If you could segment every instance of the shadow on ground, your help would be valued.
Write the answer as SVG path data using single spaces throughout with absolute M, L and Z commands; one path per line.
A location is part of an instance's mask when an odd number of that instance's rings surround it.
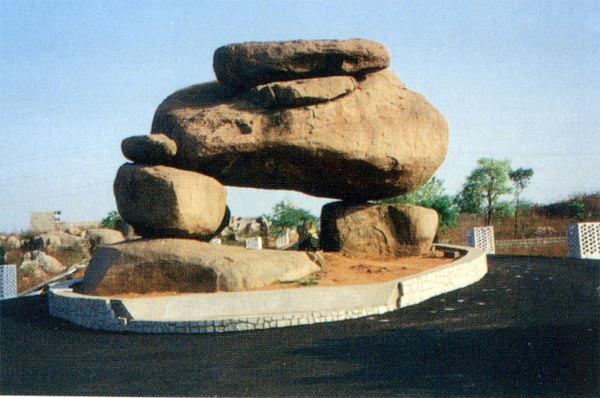
M 490 272 L 482 281 L 467 288 L 434 298 L 422 304 L 380 316 L 342 322 L 265 331 L 214 335 L 139 335 L 89 331 L 48 315 L 45 297 L 10 300 L 0 303 L 0 394 L 88 395 L 359 396 L 599 396 L 600 389 L 600 262 L 528 257 L 491 256 L 489 260 Z

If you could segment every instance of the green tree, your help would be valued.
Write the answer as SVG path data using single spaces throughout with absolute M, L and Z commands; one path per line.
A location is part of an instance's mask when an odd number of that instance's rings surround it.
M 294 206 L 290 201 L 279 201 L 273 208 L 272 214 L 266 216 L 271 222 L 271 228 L 276 233 L 280 233 L 284 232 L 286 228 L 295 228 L 302 224 L 303 221 L 311 221 L 316 223 L 319 220 L 307 210 Z
M 458 198 L 458 204 L 461 212 L 484 214 L 486 225 L 491 225 L 494 215 L 506 205 L 500 205 L 502 196 L 513 191 L 509 185 L 510 160 L 501 161 L 488 158 L 482 158 L 477 161 L 477 166 L 468 177 Z
M 518 218 L 520 207 L 520 195 L 524 189 L 528 186 L 533 175 L 534 174 L 532 169 L 518 168 L 518 169 L 509 171 L 509 177 L 513 183 L 513 191 L 515 199 L 514 224 L 514 234 L 516 238 L 518 234 Z
M 434 176 L 424 184 L 412 191 L 406 194 L 392 198 L 382 200 L 380 203 L 396 203 L 411 204 L 431 208 L 437 211 L 439 218 L 440 227 L 444 230 L 455 225 L 457 217 L 457 210 L 453 200 L 450 196 L 444 194 L 444 189 L 442 180 Z
M 102 220 L 101 225 L 105 228 L 114 229 L 118 229 L 119 225 L 123 220 L 119 213 L 116 211 L 112 211 L 108 213 L 107 217 Z

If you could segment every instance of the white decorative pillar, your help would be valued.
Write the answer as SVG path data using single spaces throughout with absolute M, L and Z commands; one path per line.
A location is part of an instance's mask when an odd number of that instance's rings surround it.
M 467 229 L 467 237 L 468 245 L 480 249 L 486 253 L 491 254 L 495 254 L 495 246 L 493 226 L 488 226 L 484 227 L 479 227 L 471 228 Z
M 568 256 L 571 257 L 585 259 L 600 259 L 600 222 L 587 222 L 585 223 L 569 224 L 566 229 L 568 246 Z

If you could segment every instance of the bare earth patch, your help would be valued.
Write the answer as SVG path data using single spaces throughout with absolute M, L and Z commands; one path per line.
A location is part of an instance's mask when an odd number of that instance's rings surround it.
M 439 257 L 432 257 L 414 256 L 389 259 L 377 259 L 349 257 L 336 253 L 321 253 L 324 260 L 321 271 L 297 281 L 283 281 L 255 290 L 266 290 L 319 287 L 381 283 L 415 274 L 453 262 L 454 259 Z M 110 297 L 126 298 L 181 295 L 192 294 L 188 292 L 163 292 L 117 294 Z

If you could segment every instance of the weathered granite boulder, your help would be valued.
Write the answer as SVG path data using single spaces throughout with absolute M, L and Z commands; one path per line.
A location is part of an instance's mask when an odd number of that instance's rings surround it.
M 156 166 L 133 164 L 124 164 L 118 171 L 114 184 L 114 189 L 118 210 L 125 221 L 132 226 L 138 234 L 144 237 L 188 237 L 208 240 L 218 233 L 226 212 L 226 190 L 220 183 L 212 178 L 196 173 L 164 166 Z
M 238 247 L 214 245 L 189 239 L 152 239 L 131 241 L 100 247 L 87 269 L 83 282 L 77 289 L 79 293 L 102 295 L 125 293 L 170 292 L 197 292 L 238 291 L 263 287 L 278 281 L 299 279 L 320 269 L 305 253 L 268 250 L 248 250 Z
M 4 241 L 3 246 L 8 250 L 16 250 L 21 248 L 21 242 L 17 237 L 13 236 L 10 236 Z
M 155 134 L 148 136 L 135 136 L 127 138 L 122 141 L 121 147 L 123 155 L 128 159 L 137 162 L 149 164 L 159 164 L 167 162 L 177 153 L 177 146 L 175 142 L 169 138 L 161 134 Z
M 446 155 L 448 138 L 446 121 L 439 112 L 420 95 L 407 89 L 390 69 L 369 73 L 356 80 L 356 90 L 328 102 L 289 108 L 269 108 L 257 104 L 251 90 L 241 93 L 220 83 L 209 83 L 192 86 L 174 93 L 159 106 L 152 125 L 152 134 L 165 134 L 177 143 L 177 153 L 167 164 L 173 167 L 196 171 L 213 177 L 226 185 L 272 189 L 297 190 L 314 196 L 338 198 L 354 202 L 392 197 L 409 191 L 421 185 L 434 173 Z
M 57 274 L 66 270 L 66 267 L 58 260 L 50 255 L 38 250 L 23 254 L 19 269 L 27 273 L 33 273 L 34 276 L 39 276 L 41 275 L 38 269 L 47 274 Z
M 115 229 L 101 228 L 95 229 L 89 229 L 85 231 L 85 237 L 89 242 L 91 252 L 95 253 L 98 247 L 105 245 L 109 245 L 121 242 L 125 240 L 123 233 Z
M 376 258 L 386 258 L 400 256 L 425 254 L 429 252 L 438 227 L 438 216 L 435 210 L 413 205 L 387 204 L 366 204 L 356 205 L 343 202 L 333 202 L 323 206 L 321 216 L 321 224 L 320 245 L 322 250 L 329 251 L 338 251 L 350 256 L 366 256 Z
M 316 78 L 268 83 L 253 88 L 251 93 L 257 103 L 265 108 L 282 107 L 293 107 L 319 103 L 329 101 L 347 94 L 355 90 L 357 85 L 355 79 L 349 76 L 333 76 L 329 77 Z
M 42 234 L 33 239 L 38 242 L 41 241 L 42 243 L 39 249 L 43 249 L 50 253 L 54 252 L 65 251 L 63 250 L 79 251 L 86 254 L 89 247 L 88 242 L 80 236 L 74 235 L 60 231 L 54 231 Z
M 248 88 L 269 82 L 291 80 L 312 77 L 343 75 L 358 75 L 388 67 L 390 63 L 389 51 L 382 44 L 368 40 L 360 39 L 348 40 L 304 40 L 277 42 L 253 42 L 237 44 L 231 44 L 221 47 L 214 52 L 213 67 L 219 82 L 238 88 Z

